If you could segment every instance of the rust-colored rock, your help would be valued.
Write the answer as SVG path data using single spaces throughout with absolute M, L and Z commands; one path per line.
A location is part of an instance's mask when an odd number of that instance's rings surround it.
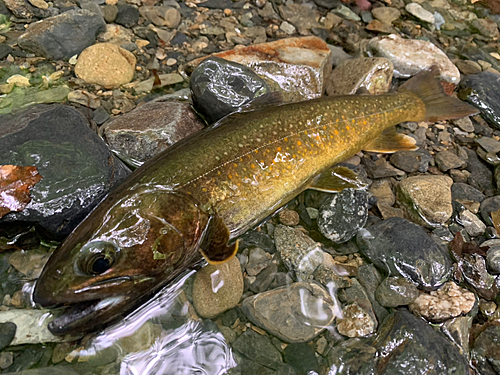
M 10 165 L 0 166 L 0 218 L 9 212 L 14 211 L 22 211 L 31 200 L 29 193 L 29 189 L 33 187 L 42 177 L 35 166 L 26 166 L 26 167 Z

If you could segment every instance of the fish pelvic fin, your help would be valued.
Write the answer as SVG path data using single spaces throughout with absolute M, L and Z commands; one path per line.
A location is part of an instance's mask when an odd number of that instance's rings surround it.
M 439 81 L 439 70 L 437 66 L 433 66 L 428 70 L 422 71 L 406 82 L 398 89 L 398 92 L 410 91 L 419 97 L 425 105 L 426 111 L 425 117 L 422 121 L 429 121 L 433 122 L 441 120 L 461 118 L 475 114 L 479 112 L 476 108 L 451 96 L 446 95 Z
M 336 166 L 325 171 L 315 178 L 309 188 L 310 189 L 325 192 L 331 192 L 329 193 L 339 192 L 346 188 L 363 189 L 368 185 L 361 180 L 357 174 L 349 168 L 340 166 Z
M 375 139 L 362 148 L 365 151 L 381 153 L 393 153 L 398 151 L 405 150 L 413 151 L 419 149 L 416 145 L 416 140 L 411 137 L 397 132 L 395 127 L 390 127 L 383 132 Z
M 215 214 L 211 216 L 207 233 L 204 241 L 200 246 L 200 252 L 209 264 L 221 264 L 231 259 L 238 251 L 238 241 L 228 244 L 230 236 L 230 232 L 226 225 L 218 215 Z

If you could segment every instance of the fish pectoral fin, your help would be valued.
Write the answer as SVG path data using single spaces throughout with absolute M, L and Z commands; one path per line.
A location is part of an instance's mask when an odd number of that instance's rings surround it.
M 416 145 L 416 140 L 411 137 L 397 132 L 394 126 L 383 131 L 378 137 L 363 147 L 364 152 L 365 151 L 381 153 L 393 153 L 397 151 L 407 150 L 413 151 L 419 149 Z
M 336 166 L 327 170 L 315 178 L 309 189 L 311 189 L 326 192 L 339 192 L 346 188 L 363 189 L 368 185 L 361 180 L 357 174 L 349 168 L 340 166 Z
M 228 243 L 230 236 L 230 232 L 226 225 L 220 217 L 216 215 L 211 215 L 208 231 L 204 241 L 200 246 L 200 252 L 209 264 L 221 264 L 231 259 L 238 251 L 238 241 L 228 245 Z

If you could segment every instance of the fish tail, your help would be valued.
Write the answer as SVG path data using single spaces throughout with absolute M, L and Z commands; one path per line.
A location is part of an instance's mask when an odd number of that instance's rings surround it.
M 446 95 L 439 81 L 439 71 L 436 66 L 432 66 L 429 70 L 422 71 L 402 85 L 398 90 L 399 92 L 410 91 L 419 97 L 424 103 L 426 110 L 424 121 L 429 121 L 433 122 L 448 119 L 455 119 L 477 114 L 479 111 L 474 107 L 451 96 Z

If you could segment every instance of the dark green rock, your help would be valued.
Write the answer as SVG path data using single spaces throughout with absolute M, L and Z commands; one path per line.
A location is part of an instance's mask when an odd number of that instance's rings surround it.
M 267 336 L 263 336 L 248 328 L 244 333 L 237 338 L 233 344 L 233 348 L 247 358 L 265 367 L 276 370 L 283 364 L 281 354 L 273 345 Z
M 236 111 L 244 105 L 256 98 L 269 92 L 269 87 L 259 76 L 250 69 L 243 65 L 216 57 L 211 57 L 204 60 L 193 72 L 190 79 L 190 86 L 194 108 L 205 117 L 208 123 L 213 123 L 232 112 Z
M 375 295 L 376 290 L 380 283 L 382 279 L 381 275 L 376 268 L 371 264 L 364 264 L 358 268 L 358 272 L 356 278 L 362 286 L 363 286 L 370 301 L 374 312 L 377 318 L 378 322 L 382 322 L 386 318 L 389 313 L 387 309 L 384 307 L 376 300 Z
M 13 339 L 14 339 L 17 328 L 16 324 L 12 322 L 6 322 L 4 323 L 0 323 L 0 351 L 2 351 L 5 347 L 9 346 Z
M 376 291 L 375 296 L 377 300 L 382 306 L 391 307 L 395 307 L 409 304 L 417 298 L 419 294 L 417 287 L 412 283 L 401 277 L 388 277 L 382 281 Z
M 357 241 L 361 252 L 378 268 L 383 272 L 391 276 L 401 276 L 414 281 L 423 289 L 430 290 L 437 289 L 447 281 L 451 273 L 451 260 L 447 250 L 437 245 L 421 227 L 403 218 L 393 217 L 375 224 L 359 232 L 357 236 Z
M 44 348 L 30 346 L 25 348 L 19 356 L 15 357 L 14 362 L 7 370 L 7 372 L 20 372 L 31 368 L 35 366 L 39 362 L 43 355 L 45 350 Z
M 479 335 L 474 343 L 473 348 L 471 351 L 471 359 L 477 369 L 481 375 L 494 375 L 500 373 L 500 326 L 492 326 L 487 328 Z
M 311 371 L 318 371 L 319 364 L 312 346 L 306 343 L 297 343 L 293 344 L 289 344 L 284 350 L 283 355 L 285 363 L 291 365 L 295 370 L 298 375 L 307 375 Z

